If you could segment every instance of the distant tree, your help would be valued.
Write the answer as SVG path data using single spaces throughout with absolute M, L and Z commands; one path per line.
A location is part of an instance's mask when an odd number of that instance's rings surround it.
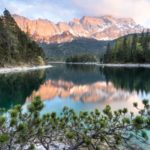
M 140 42 L 143 47 L 144 43 L 145 33 L 144 29 L 141 34 L 140 41 Z
M 79 55 L 75 55 L 67 58 L 66 60 L 67 64 L 69 62 L 75 62 L 73 63 L 80 62 L 84 62 L 82 63 L 87 62 L 96 62 L 97 61 L 95 56 L 90 54 L 83 54 Z
M 106 52 L 107 56 L 105 54 L 104 57 L 104 61 L 107 62 L 111 61 L 112 57 L 111 59 L 111 50 L 110 43 L 107 44 Z
M 149 32 L 146 32 L 145 34 L 144 30 L 141 34 L 135 34 L 123 37 L 116 40 L 114 46 L 109 51 L 106 51 L 106 54 L 104 56 L 104 61 L 108 63 L 110 62 L 117 63 L 128 63 L 126 62 L 135 63 L 149 63 L 150 61 L 150 36 Z M 110 58 L 111 55 L 111 60 Z
M 135 61 L 136 57 L 135 59 L 136 48 L 137 38 L 137 34 L 134 34 L 133 36 L 131 50 L 131 61 L 132 59 L 134 63 Z
M 121 59 L 125 61 L 123 62 L 128 62 L 129 58 L 129 50 L 127 42 L 127 37 L 124 37 L 123 40 L 123 44 L 121 50 L 122 48 L 121 55 L 122 55 Z

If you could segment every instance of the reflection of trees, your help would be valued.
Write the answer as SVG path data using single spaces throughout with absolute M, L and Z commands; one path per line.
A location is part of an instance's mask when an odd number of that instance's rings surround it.
M 142 92 L 146 92 L 146 93 L 150 92 L 150 69 L 142 68 L 109 68 L 105 67 L 105 68 L 99 70 L 104 72 L 106 79 L 106 81 L 111 81 L 114 85 L 116 88 L 120 88 L 125 89 L 129 91 L 131 91 L 136 90 L 137 92 L 141 91 Z
M 24 103 L 27 96 L 30 96 L 33 90 L 37 90 L 38 89 L 40 84 L 44 81 L 44 78 L 45 74 L 43 70 L 39 70 L 41 71 L 35 71 L 20 73 L 10 74 L 6 74 L 0 75 L 0 107 L 3 107 L 7 109 L 11 107 L 13 105 L 18 104 L 22 104 Z
M 74 64 L 66 64 L 67 69 L 70 70 L 74 70 L 84 72 L 96 72 L 97 71 L 97 67 L 94 65 L 88 65 L 82 64 L 84 65 L 80 64 L 82 65 Z
M 58 64 L 60 65 L 54 65 L 54 67 L 46 71 L 47 75 L 47 79 L 54 80 L 62 80 L 70 82 L 73 82 L 75 84 L 88 84 L 93 83 L 99 81 L 105 81 L 104 75 L 99 73 L 99 68 L 93 65 L 62 65 Z
M 89 84 L 94 83 L 100 81 L 109 81 L 113 83 L 116 88 L 127 89 L 125 90 L 131 91 L 136 90 L 137 92 L 141 91 L 142 92 L 146 92 L 146 93 L 150 92 L 150 69 L 144 68 L 119 68 L 103 67 L 105 68 L 95 66 L 93 65 L 56 65 L 56 67 L 54 67 L 49 70 L 47 70 L 47 79 L 54 80 L 62 80 L 72 82 L 75 84 Z

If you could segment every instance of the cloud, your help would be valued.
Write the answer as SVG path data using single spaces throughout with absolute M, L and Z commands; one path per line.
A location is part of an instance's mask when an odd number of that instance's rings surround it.
M 15 13 L 21 15 L 31 18 L 45 18 L 56 22 L 59 21 L 67 21 L 75 17 L 82 17 L 83 15 L 96 16 L 107 15 L 113 15 L 119 17 L 130 17 L 134 19 L 138 23 L 150 27 L 150 0 L 10 0 L 0 0 L 0 5 L 1 5 L 0 9 L 1 13 L 2 11 L 5 7 L 11 11 L 11 13 Z
M 114 15 L 120 17 L 131 17 L 137 21 L 135 22 L 141 23 L 139 24 L 149 25 L 150 27 L 150 15 L 149 17 L 150 11 L 150 1 L 148 0 L 73 0 L 74 3 L 79 10 L 80 12 L 81 10 L 83 14 L 93 16 L 98 16 L 108 14 Z
M 64 0 L 61 0 L 61 3 L 60 0 L 10 0 L 0 0 L 1 6 L 0 11 L 4 10 L 4 8 L 6 8 L 13 14 L 17 14 L 25 16 L 31 18 L 31 19 L 36 18 L 43 18 L 51 20 L 56 22 L 58 21 L 69 20 L 73 17 L 71 16 L 76 16 L 76 11 L 69 6 L 66 6 L 70 4 L 69 1 Z M 69 2 L 67 3 L 66 3 L 67 1 Z

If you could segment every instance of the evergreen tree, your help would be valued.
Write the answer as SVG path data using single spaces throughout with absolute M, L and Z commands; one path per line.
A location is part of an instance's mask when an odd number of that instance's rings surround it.
M 144 43 L 144 39 L 145 35 L 144 29 L 141 35 L 140 42 L 143 48 Z
M 14 65 L 20 65 L 24 64 L 29 65 L 36 65 L 44 62 L 44 53 L 41 48 L 24 33 L 17 25 L 15 21 L 8 10 L 5 9 L 4 14 L 1 18 L 0 16 L 0 57 L 1 63 L 0 61 L 0 66 L 2 66 L 7 65 L 5 66 Z
M 67 107 L 64 107 L 59 117 L 55 112 L 47 113 L 40 115 L 44 105 L 38 96 L 27 106 L 27 111 L 24 112 L 21 105 L 16 105 L 6 113 L 4 115 L 4 110 L 0 110 L 0 150 L 24 150 L 26 149 L 31 150 L 36 149 L 37 145 L 43 146 L 45 150 L 56 149 L 74 150 L 85 149 L 93 150 L 106 149 L 118 150 L 121 149 L 127 150 L 132 149 L 142 149 L 141 144 L 134 144 L 137 143 L 149 144 L 149 138 L 147 134 L 146 130 L 150 131 L 150 119 L 149 115 L 150 107 L 148 100 L 143 100 L 143 105 L 141 110 L 137 103 L 132 103 L 136 110 L 137 108 L 137 113 L 129 112 L 127 108 L 125 108 L 113 111 L 108 104 L 101 112 L 97 109 L 90 112 L 82 111 L 80 113 L 76 113 L 74 110 Z M 64 149 L 57 146 L 59 145 L 64 145 Z
M 111 59 L 111 50 L 110 43 L 107 44 L 106 54 L 108 55 L 104 55 L 104 59 L 106 63 L 107 62 L 111 61 L 112 57 Z
M 150 61 L 150 36 L 149 32 L 144 33 L 144 31 L 140 34 L 135 34 L 127 36 L 120 38 L 115 41 L 115 45 L 109 50 L 109 53 L 107 49 L 104 59 L 104 62 L 110 63 L 108 62 L 119 63 L 149 63 Z M 113 59 L 110 59 L 110 55 L 111 57 Z
M 131 60 L 130 58 L 131 62 L 135 62 L 136 60 L 135 55 L 136 57 L 136 50 L 137 38 L 137 34 L 134 34 L 133 36 L 131 50 Z
M 128 54 L 129 56 L 128 52 L 127 39 L 127 37 L 124 37 L 123 39 L 122 52 L 121 50 L 122 55 L 121 59 L 125 61 L 123 62 L 127 62 L 129 60 L 128 57 L 129 57 Z

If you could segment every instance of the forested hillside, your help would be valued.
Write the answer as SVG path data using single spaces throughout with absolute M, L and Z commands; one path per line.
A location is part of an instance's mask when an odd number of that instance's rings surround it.
M 71 42 L 64 43 L 58 44 L 45 44 L 43 43 L 39 45 L 43 48 L 43 49 L 46 55 L 49 59 L 50 60 L 66 60 L 66 58 L 77 55 L 81 55 L 85 54 L 94 55 L 99 59 L 99 57 L 102 57 L 106 51 L 106 49 L 108 41 L 98 41 L 94 39 L 90 39 L 81 38 L 74 40 Z M 111 45 L 113 43 L 109 41 Z
M 29 65 L 40 65 L 44 64 L 44 54 L 41 48 L 33 41 L 27 36 L 27 34 L 22 31 L 21 30 L 17 25 L 15 21 L 12 17 L 8 10 L 4 10 L 4 15 L 0 17 L 0 67 L 10 66 Z
M 113 47 L 108 44 L 106 53 L 104 56 L 104 62 L 107 63 L 150 63 L 150 36 L 149 32 L 144 33 L 144 32 L 141 34 L 135 34 L 123 37 L 117 40 L 116 41 L 114 46 Z

